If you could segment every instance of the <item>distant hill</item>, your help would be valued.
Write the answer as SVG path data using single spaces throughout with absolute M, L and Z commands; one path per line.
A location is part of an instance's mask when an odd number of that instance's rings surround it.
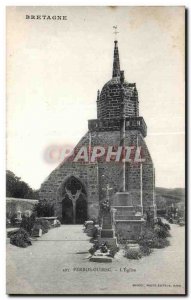
M 179 200 L 179 202 L 185 202 L 185 189 L 183 188 L 177 188 L 171 189 L 159 187 L 156 187 L 156 196 L 159 195 L 157 196 L 162 196 L 166 198 L 172 199 L 173 197 L 175 200 Z
M 158 209 L 162 209 L 166 208 L 170 205 L 171 206 L 172 204 L 179 205 L 183 205 L 184 208 L 185 206 L 185 189 L 183 188 L 178 188 L 170 189 L 158 187 L 156 187 L 156 204 Z

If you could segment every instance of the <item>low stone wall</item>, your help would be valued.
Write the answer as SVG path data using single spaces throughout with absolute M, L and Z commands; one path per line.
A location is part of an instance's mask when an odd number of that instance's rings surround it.
M 35 204 L 37 204 L 39 200 L 28 199 L 24 199 L 16 198 L 7 197 L 6 200 L 6 213 L 7 217 L 11 218 L 11 217 L 19 212 L 22 214 L 23 213 L 27 210 L 32 211 Z

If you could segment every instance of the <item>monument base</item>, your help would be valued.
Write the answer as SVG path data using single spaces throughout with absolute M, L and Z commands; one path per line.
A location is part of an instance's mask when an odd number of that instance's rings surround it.
M 90 259 L 90 261 L 95 262 L 105 263 L 109 263 L 112 262 L 112 258 L 107 256 L 102 256 L 104 257 L 100 256 L 92 256 Z
M 137 240 L 142 231 L 142 228 L 145 222 L 144 218 L 143 217 L 143 208 L 140 200 L 140 203 L 136 205 L 133 205 L 133 200 L 130 193 L 128 192 L 117 192 L 113 201 L 112 207 L 113 213 L 113 217 L 115 226 L 115 230 L 118 235 L 121 238 L 125 240 Z
M 101 238 L 103 237 L 98 237 L 98 240 L 99 244 L 103 244 L 105 242 L 107 243 L 108 247 L 112 247 L 117 248 L 118 246 L 117 242 L 117 238 L 115 237 L 111 238 L 107 237 Z
M 106 263 L 104 262 L 108 263 L 106 262 L 112 262 L 112 260 L 113 260 L 111 256 L 109 256 L 109 251 L 105 253 L 103 253 L 99 250 L 98 249 L 90 259 L 90 261 L 97 262 Z
M 137 240 L 137 239 L 140 235 L 142 231 L 142 228 L 145 222 L 146 221 L 142 219 L 138 221 L 130 220 L 117 220 L 115 224 L 116 232 L 119 233 L 122 238 L 128 240 Z

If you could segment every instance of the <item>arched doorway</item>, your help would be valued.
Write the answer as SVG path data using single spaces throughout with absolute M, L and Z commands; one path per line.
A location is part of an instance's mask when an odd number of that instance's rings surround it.
M 64 195 L 62 202 L 62 223 L 65 224 L 83 224 L 87 218 L 87 199 L 86 192 L 85 188 L 79 179 L 78 179 L 74 176 L 70 176 L 66 181 L 64 185 L 63 193 Z

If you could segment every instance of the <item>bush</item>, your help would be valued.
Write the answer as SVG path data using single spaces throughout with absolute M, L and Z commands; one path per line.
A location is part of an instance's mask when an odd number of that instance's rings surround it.
M 17 232 L 11 235 L 10 239 L 10 243 L 13 245 L 20 247 L 25 248 L 30 245 L 32 245 L 29 235 L 27 231 L 21 228 L 17 231 Z
M 34 226 L 36 218 L 35 214 L 33 214 L 29 217 L 27 217 L 23 216 L 22 219 L 20 226 L 20 228 L 22 228 L 26 231 L 31 235 L 33 226 Z
M 145 227 L 143 231 L 137 241 L 140 246 L 146 247 L 150 247 L 152 242 L 152 241 L 156 236 L 153 230 L 150 229 L 152 228 L 149 228 Z
M 167 230 L 170 230 L 171 228 L 169 224 L 165 223 L 164 226 Z
M 148 246 L 147 245 L 144 245 L 140 246 L 140 248 L 142 256 L 147 256 L 151 254 L 152 253 L 152 249 Z
M 94 254 L 99 248 L 99 243 L 97 242 L 89 249 L 89 253 L 92 255 L 94 255 Z
M 166 247 L 170 245 L 170 243 L 167 239 L 155 237 L 155 239 L 153 239 L 151 244 L 151 248 L 161 249 Z
M 168 227 L 156 225 L 154 229 L 154 231 L 157 237 L 160 238 L 164 239 L 171 236 L 170 235 L 170 234 L 167 228 Z
M 170 245 L 170 243 L 166 238 L 170 236 L 169 230 L 170 226 L 167 224 L 162 223 L 161 219 L 154 227 L 153 229 L 150 227 L 145 227 L 138 240 L 137 241 L 142 248 L 141 249 L 144 254 L 149 253 L 148 247 L 149 248 L 155 248 L 160 249 L 166 247 Z
M 36 212 L 38 218 L 39 217 L 52 217 L 54 214 L 54 205 L 45 200 L 41 200 L 38 202 L 39 203 L 34 206 L 33 211 Z
M 169 224 L 165 223 L 164 224 L 161 218 L 158 218 L 157 221 L 156 225 L 160 226 L 162 228 L 167 231 L 169 231 L 171 229 Z
M 115 255 L 119 250 L 119 247 L 114 247 L 110 246 L 109 249 L 109 254 L 113 259 Z
M 117 229 L 115 233 L 116 233 L 118 243 L 120 244 L 124 244 L 122 245 L 126 244 L 126 240 L 127 241 L 123 236 L 126 234 L 126 230 L 118 229 Z
M 151 254 L 152 253 L 152 249 L 145 243 L 146 244 L 143 244 L 139 247 L 129 247 L 128 244 L 125 246 L 125 255 L 123 255 L 129 259 L 139 259 L 143 257 L 143 256 L 147 256 Z
M 124 256 L 129 259 L 140 259 L 142 256 L 141 250 L 137 248 L 128 248 L 128 246 L 125 250 L 125 254 Z
M 35 227 L 37 225 L 39 225 L 42 230 L 42 234 L 44 234 L 48 232 L 48 231 L 51 227 L 51 225 L 49 221 L 47 220 L 41 219 L 37 219 L 35 223 Z
M 98 236 L 99 232 L 98 228 L 94 226 L 92 229 L 92 235 L 93 239 L 96 239 Z

